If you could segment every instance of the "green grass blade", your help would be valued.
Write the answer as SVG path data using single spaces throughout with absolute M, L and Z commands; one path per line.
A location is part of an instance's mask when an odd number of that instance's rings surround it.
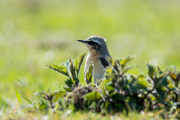
M 22 112 L 22 109 L 21 104 L 22 104 L 20 96 L 16 88 L 15 87 L 16 96 L 20 104 L 21 110 Z
M 32 102 L 26 97 L 22 94 L 21 94 L 28 103 L 32 104 Z
M 36 91 L 33 90 L 28 86 L 24 83 L 18 79 L 16 77 L 16 80 L 23 84 L 23 85 L 29 89 L 34 93 Z
M 51 88 L 50 90 L 51 84 L 51 79 L 50 82 L 48 90 L 47 89 L 47 94 L 51 94 Z
M 15 87 L 16 96 L 21 106 L 21 99 L 18 92 L 16 88 Z

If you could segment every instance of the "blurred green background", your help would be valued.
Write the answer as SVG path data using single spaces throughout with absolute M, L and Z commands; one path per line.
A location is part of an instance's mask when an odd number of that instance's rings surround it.
M 0 80 L 0 97 L 8 99 L 12 101 L 16 101 L 15 91 L 15 87 L 23 94 L 31 100 L 35 100 L 33 93 L 15 79 L 19 79 L 29 86 L 35 91 L 47 91 L 50 85 L 51 90 L 56 90 L 63 86 L 66 79 L 64 76 L 45 67 L 46 64 L 66 62 L 66 61 L 70 55 L 73 59 L 79 54 L 86 50 L 86 46 L 76 41 L 79 39 L 85 39 L 90 36 L 95 35 L 101 36 L 107 39 L 107 43 L 110 53 L 113 58 L 121 58 L 130 55 L 136 55 L 136 58 L 130 64 L 137 64 L 142 72 L 146 75 L 146 61 L 159 66 L 164 69 L 171 65 L 176 65 L 179 71 L 180 63 L 179 47 L 180 41 L 180 0 L 0 0 Z M 81 70 L 80 78 L 83 80 L 83 70 Z M 28 102 L 23 101 L 23 105 Z M 136 72 L 139 70 L 134 68 Z

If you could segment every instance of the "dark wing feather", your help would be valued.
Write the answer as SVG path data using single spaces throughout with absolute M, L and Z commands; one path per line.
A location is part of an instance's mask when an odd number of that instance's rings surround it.
M 105 58 L 101 57 L 100 56 L 100 61 L 101 63 L 104 67 L 105 69 L 108 65 L 109 67 L 109 63 L 108 62 Z

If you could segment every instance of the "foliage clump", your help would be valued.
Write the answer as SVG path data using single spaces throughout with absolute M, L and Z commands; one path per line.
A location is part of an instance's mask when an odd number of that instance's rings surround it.
M 38 107 L 36 107 L 36 110 L 44 111 L 51 108 L 54 112 L 65 111 L 69 109 L 74 111 L 81 110 L 85 110 L 104 113 L 117 113 L 122 112 L 127 114 L 132 111 L 137 111 L 139 112 L 144 111 L 145 113 L 149 111 L 160 111 L 161 115 L 165 118 L 169 118 L 172 114 L 177 113 L 180 106 L 179 101 L 180 103 L 180 91 L 178 87 L 180 79 L 180 72 L 177 71 L 175 67 L 171 67 L 163 71 L 157 66 L 154 66 L 148 63 L 147 62 L 147 67 L 148 71 L 147 76 L 141 74 L 134 74 L 127 72 L 135 66 L 127 66 L 127 63 L 132 60 L 135 56 L 129 56 L 125 58 L 121 59 L 117 59 L 113 60 L 109 58 L 108 60 L 110 64 L 110 66 L 106 68 L 104 78 L 96 82 L 93 79 L 93 64 L 90 65 L 89 70 L 85 75 L 85 79 L 86 85 L 84 86 L 79 83 L 79 79 L 78 77 L 81 66 L 85 57 L 85 53 L 83 53 L 75 59 L 70 58 L 66 63 L 58 64 L 47 65 L 47 67 L 51 69 L 67 76 L 68 77 L 65 83 L 67 86 L 60 90 L 52 93 L 50 92 L 47 93 L 43 92 L 36 93 L 36 95 L 40 96 L 41 100 L 38 101 Z

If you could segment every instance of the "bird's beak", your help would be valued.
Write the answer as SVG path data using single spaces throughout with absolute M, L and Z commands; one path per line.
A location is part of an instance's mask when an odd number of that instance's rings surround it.
M 86 43 L 86 41 L 84 40 L 76 40 L 83 43 Z

